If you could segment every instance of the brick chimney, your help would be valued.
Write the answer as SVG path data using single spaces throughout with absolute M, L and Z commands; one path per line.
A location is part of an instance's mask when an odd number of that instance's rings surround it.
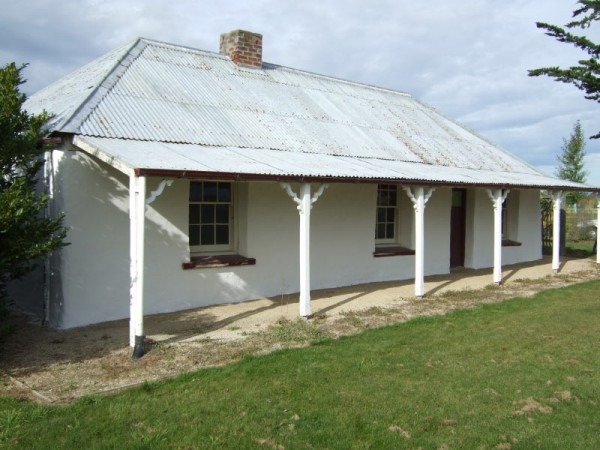
M 235 64 L 247 67 L 258 68 L 262 68 L 262 35 L 244 30 L 234 30 L 220 35 L 220 46 L 219 53 L 228 55 Z

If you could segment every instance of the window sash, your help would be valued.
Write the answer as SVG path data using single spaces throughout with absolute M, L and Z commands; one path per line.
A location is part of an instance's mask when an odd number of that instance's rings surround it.
M 231 182 L 204 181 L 191 181 L 189 192 L 188 227 L 188 234 L 190 253 L 202 253 L 220 251 L 226 252 L 233 250 L 234 232 L 233 227 L 234 201 L 233 186 Z
M 398 189 L 396 185 L 391 185 L 379 184 L 377 191 L 376 224 L 375 231 L 375 240 L 376 244 L 392 244 L 397 242 L 398 210 Z

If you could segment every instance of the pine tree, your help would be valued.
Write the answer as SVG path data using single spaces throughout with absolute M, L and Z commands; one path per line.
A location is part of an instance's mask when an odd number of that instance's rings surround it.
M 585 146 L 585 138 L 583 128 L 578 120 L 573 128 L 573 131 L 568 141 L 563 138 L 562 154 L 558 156 L 559 165 L 555 174 L 562 179 L 582 183 L 586 182 L 587 172 L 584 168 Z M 580 192 L 570 192 L 566 197 L 568 206 L 576 205 L 585 195 Z
M 19 86 L 26 81 L 20 75 L 25 66 L 17 67 L 13 62 L 0 68 L 0 341 L 4 330 L 3 321 L 7 314 L 6 306 L 8 299 L 6 288 L 9 281 L 21 278 L 33 269 L 35 262 L 45 257 L 51 252 L 61 247 L 67 231 L 62 225 L 62 216 L 55 219 L 43 217 L 48 199 L 46 195 L 38 190 L 38 175 L 43 164 L 41 156 L 44 151 L 43 139 L 45 132 L 44 125 L 50 118 L 49 114 L 29 115 L 22 107 L 27 97 L 19 91 Z
M 595 101 L 600 103 L 600 45 L 596 44 L 584 36 L 573 34 L 558 26 L 540 22 L 536 22 L 537 27 L 546 30 L 546 35 L 556 38 L 560 42 L 571 44 L 585 52 L 590 58 L 580 60 L 577 65 L 565 69 L 557 67 L 551 67 L 529 70 L 529 76 L 548 76 L 558 81 L 575 85 L 579 89 L 585 92 L 585 98 Z M 586 29 L 590 27 L 592 23 L 600 20 L 600 0 L 578 0 L 579 8 L 574 11 L 573 18 L 577 18 L 564 26 L 569 29 L 578 28 Z M 600 138 L 600 132 L 590 138 Z

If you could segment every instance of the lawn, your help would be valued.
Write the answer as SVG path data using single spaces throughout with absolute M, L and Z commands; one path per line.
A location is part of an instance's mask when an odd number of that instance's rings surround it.
M 247 357 L 226 367 L 198 371 L 171 381 L 152 383 L 112 396 L 86 397 L 68 406 L 44 406 L 0 398 L 0 448 L 198 448 L 254 448 L 277 449 L 336 448 L 511 449 L 597 449 L 600 442 L 600 359 L 597 348 L 600 341 L 600 280 L 573 286 L 541 292 L 532 298 L 519 298 L 435 317 L 424 318 L 336 340 L 321 340 L 305 348 L 284 350 L 262 356 Z
M 567 256 L 576 257 L 589 257 L 595 254 L 594 250 L 593 252 L 595 240 L 584 240 L 580 241 L 566 241 L 566 252 Z

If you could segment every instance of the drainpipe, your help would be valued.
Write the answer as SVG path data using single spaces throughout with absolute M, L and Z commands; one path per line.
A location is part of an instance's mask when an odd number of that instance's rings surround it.
M 415 296 L 419 298 L 424 297 L 424 216 L 425 206 L 436 188 L 429 188 L 426 194 L 423 186 L 414 187 L 402 186 L 413 204 L 415 212 Z
M 48 199 L 45 210 L 45 215 L 48 220 L 52 217 L 53 209 L 54 186 L 53 185 L 53 152 L 51 150 L 45 152 L 44 166 L 45 188 Z M 51 263 L 51 256 L 47 255 L 44 262 L 43 291 L 43 298 L 42 325 L 48 324 L 50 320 L 51 275 L 52 266 Z
M 560 233 L 561 223 L 560 216 L 562 201 L 564 198 L 564 193 L 561 191 L 552 191 L 551 195 L 553 202 L 553 248 L 552 269 L 554 273 L 558 273 L 560 266 Z
M 300 198 L 294 193 L 289 183 L 280 183 L 281 186 L 298 206 L 297 207 L 300 217 L 300 237 L 299 241 L 300 251 L 300 295 L 299 302 L 300 316 L 307 318 L 311 316 L 311 307 L 310 303 L 311 299 L 310 288 L 310 212 L 312 208 L 312 204 L 316 202 L 329 185 L 323 183 L 311 198 L 311 187 L 310 183 L 303 183 L 300 188 Z
M 494 252 L 493 282 L 498 285 L 500 285 L 502 281 L 502 206 L 509 192 L 509 190 L 496 189 L 496 190 L 487 189 L 486 191 L 493 205 L 494 213 L 494 238 L 493 242 Z

